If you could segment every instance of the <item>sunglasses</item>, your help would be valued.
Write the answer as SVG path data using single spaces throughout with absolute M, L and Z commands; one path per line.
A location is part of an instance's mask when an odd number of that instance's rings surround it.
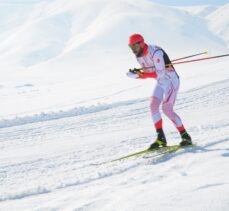
M 135 43 L 128 46 L 133 50 L 134 50 L 140 45 L 142 41 L 139 41 Z

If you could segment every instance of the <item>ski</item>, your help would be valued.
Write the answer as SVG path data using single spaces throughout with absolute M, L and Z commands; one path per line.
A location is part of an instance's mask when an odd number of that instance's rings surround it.
M 159 148 L 155 149 L 148 149 L 140 151 L 127 155 L 111 160 L 95 164 L 92 165 L 100 165 L 110 163 L 117 161 L 119 161 L 129 158 L 136 156 L 137 156 L 148 153 L 156 151 L 161 149 L 162 148 Z
M 99 163 L 92 164 L 95 165 L 99 165 L 111 163 L 118 161 L 119 161 L 133 157 L 139 156 L 145 154 L 150 154 L 154 152 L 160 152 L 156 154 L 154 154 L 151 156 L 143 157 L 146 158 L 155 157 L 166 154 L 177 151 L 177 150 L 189 147 L 196 146 L 194 145 L 195 144 L 184 147 L 179 145 L 174 145 L 168 146 L 152 149 L 148 149 L 137 152 L 124 156 L 111 160 Z
M 157 153 L 158 154 L 148 155 L 150 156 L 145 156 L 142 158 L 152 158 L 157 157 L 168 154 L 175 152 L 179 150 L 190 148 L 197 146 L 194 144 L 190 145 L 184 146 L 177 145 L 169 146 L 165 151 Z

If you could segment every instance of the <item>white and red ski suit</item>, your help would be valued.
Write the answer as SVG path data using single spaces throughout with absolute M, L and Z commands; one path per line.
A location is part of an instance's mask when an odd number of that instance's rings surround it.
M 145 44 L 142 56 L 136 57 L 139 64 L 143 67 L 154 67 L 152 68 L 145 68 L 144 73 L 140 76 L 136 74 L 129 73 L 128 75 L 129 77 L 142 79 L 149 78 L 154 78 L 158 81 L 152 93 L 150 100 L 150 108 L 154 125 L 156 129 L 162 128 L 162 120 L 159 108 L 162 103 L 162 110 L 165 115 L 173 122 L 178 131 L 183 131 L 184 129 L 182 122 L 179 116 L 175 113 L 173 109 L 176 99 L 180 84 L 179 77 L 174 68 L 171 64 L 171 62 L 168 56 L 164 50 L 158 46 L 150 45 Z

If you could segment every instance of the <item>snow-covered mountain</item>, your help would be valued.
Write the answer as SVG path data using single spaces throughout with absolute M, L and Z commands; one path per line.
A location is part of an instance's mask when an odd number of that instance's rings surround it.
M 207 16 L 207 19 L 209 23 L 209 27 L 213 33 L 215 33 L 221 38 L 224 40 L 228 48 L 229 46 L 229 16 L 228 12 L 229 8 L 229 3 L 219 8 L 218 9 Z
M 141 33 L 145 38 L 146 42 L 156 44 L 164 48 L 172 59 L 208 50 L 210 56 L 229 53 L 229 5 L 216 6 L 209 5 L 185 7 L 175 7 L 157 4 L 152 0 L 116 0 L 112 1 L 100 0 L 1 0 L 0 5 L 0 167 L 0 210 L 102 210 L 106 211 L 153 210 L 165 211 L 170 210 L 211 211 L 216 210 L 229 211 L 228 194 L 228 156 L 228 143 L 229 139 L 228 124 L 229 82 L 228 57 L 175 66 L 181 78 L 180 92 L 176 105 L 176 110 L 182 117 L 197 147 L 156 158 L 146 159 L 139 157 L 100 166 L 96 166 L 91 164 L 117 158 L 146 148 L 155 137 L 148 106 L 148 100 L 155 82 L 151 80 L 134 80 L 126 77 L 127 69 L 139 66 L 127 45 L 128 36 L 133 33 Z M 172 124 L 163 115 L 165 130 L 169 144 L 177 144 L 180 140 Z
M 1 36 L 1 61 L 10 60 L 11 64 L 15 62 L 18 65 L 27 67 L 39 64 L 51 60 L 55 63 L 58 61 L 65 61 L 74 60 L 73 65 L 80 63 L 82 56 L 94 56 L 97 52 L 96 58 L 109 54 L 111 58 L 116 54 L 121 54 L 129 52 L 126 46 L 128 35 L 137 31 L 145 35 L 146 40 L 158 43 L 167 47 L 170 52 L 177 56 L 183 52 L 193 51 L 204 50 L 208 48 L 217 52 L 224 50 L 223 42 L 216 38 L 209 30 L 204 19 L 183 12 L 178 9 L 159 5 L 146 0 L 139 4 L 137 0 L 99 1 L 87 0 L 80 2 L 62 0 L 56 1 L 38 3 L 36 4 L 22 4 L 11 6 L 7 5 L 1 9 L 8 11 L 2 21 L 3 26 Z M 228 29 L 228 18 L 225 17 L 228 12 L 228 4 L 221 7 L 213 13 L 209 13 L 209 18 L 215 19 L 217 12 L 224 15 L 223 20 L 218 18 L 216 22 L 219 28 L 224 31 Z M 13 9 L 16 10 L 14 15 L 12 16 Z

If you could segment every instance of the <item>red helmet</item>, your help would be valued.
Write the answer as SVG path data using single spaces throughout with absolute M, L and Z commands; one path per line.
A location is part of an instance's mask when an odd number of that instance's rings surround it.
M 131 34 L 133 35 L 129 36 L 129 45 L 132 45 L 138 42 L 142 42 L 140 41 L 144 42 L 144 39 L 142 35 L 138 34 Z

